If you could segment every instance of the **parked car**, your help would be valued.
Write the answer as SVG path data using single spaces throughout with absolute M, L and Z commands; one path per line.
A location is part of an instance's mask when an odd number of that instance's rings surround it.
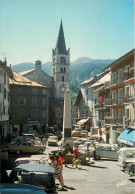
M 99 144 L 97 148 L 96 149 L 96 158 L 99 159 L 103 158 L 114 159 L 118 159 L 119 155 L 119 151 L 117 147 L 113 145 L 107 144 Z
M 35 139 L 35 135 L 33 134 L 28 134 L 26 133 L 21 135 L 26 138 L 27 137 L 28 138 Z
M 54 176 L 54 169 L 52 168 L 47 164 L 20 164 L 11 171 L 9 175 L 10 181 L 13 183 L 22 183 L 26 184 L 35 185 L 41 187 L 48 193 L 57 193 Z
M 87 133 L 78 131 L 73 131 L 72 133 L 72 137 L 87 137 Z
M 38 145 L 34 145 L 34 143 L 30 141 L 26 142 L 26 141 L 19 143 L 8 147 L 8 151 L 11 152 L 16 152 L 17 154 L 24 153 L 31 153 L 33 152 L 41 154 L 43 153 L 44 150 L 45 152 L 46 146 Z
M 56 136 L 49 136 L 48 141 L 48 145 L 51 146 L 58 146 L 58 137 Z
M 126 172 L 128 172 L 128 173 L 131 177 L 135 176 L 135 162 L 129 162 L 126 166 Z
M 20 184 L 22 183 L 18 184 L 8 183 L 3 183 L 2 185 L 1 183 L 0 189 L 0 193 L 3 194 L 46 194 L 45 190 L 39 187 L 33 185 L 25 184 Z
M 58 140 L 61 140 L 62 139 L 62 135 L 61 131 L 57 131 L 53 134 L 58 137 Z
M 135 162 L 135 148 L 127 147 L 128 148 L 122 147 L 124 148 L 120 148 L 119 152 L 118 165 L 124 169 L 124 171 L 128 163 L 130 163 Z
M 79 148 L 79 152 L 80 151 L 86 152 L 87 148 L 88 147 L 89 147 L 90 155 L 91 156 L 93 156 L 94 151 L 94 147 L 91 147 L 92 142 L 91 141 L 87 141 L 89 142 L 85 142 L 83 145 L 79 145 L 78 150 Z M 97 141 L 97 146 L 99 144 Z
M 32 157 L 24 157 L 20 158 L 17 158 L 15 161 L 15 166 L 22 164 L 28 164 L 26 163 L 35 164 L 39 164 L 44 163 L 45 165 L 45 161 L 38 158 Z

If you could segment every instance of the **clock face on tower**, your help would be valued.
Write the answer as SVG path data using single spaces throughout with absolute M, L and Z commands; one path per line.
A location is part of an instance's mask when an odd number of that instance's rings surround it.
M 60 92 L 65 92 L 65 87 L 63 86 L 61 87 L 60 88 Z

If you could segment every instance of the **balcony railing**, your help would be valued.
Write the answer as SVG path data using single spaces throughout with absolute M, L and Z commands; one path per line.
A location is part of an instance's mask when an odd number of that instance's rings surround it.
M 100 104 L 95 104 L 95 109 L 103 109 L 105 107 L 104 104 L 104 103 Z
M 105 88 L 115 85 L 120 84 L 122 84 L 124 79 L 122 78 L 124 77 L 118 77 L 117 79 L 113 79 L 110 81 L 105 82 Z
M 104 101 L 105 103 L 105 105 L 110 105 L 119 104 L 123 104 L 123 98 L 119 98 L 115 99 L 109 98 L 107 100 L 107 97 Z
M 131 103 L 135 102 L 135 98 L 132 96 L 124 96 L 124 103 Z
M 118 117 L 118 119 L 110 117 L 106 117 L 104 118 L 105 120 L 105 124 L 110 124 L 119 125 L 123 125 L 123 119 L 121 118 L 119 119 Z
M 124 71 L 124 76 L 125 80 L 131 79 L 134 78 L 134 73 L 133 69 L 129 69 L 131 70 Z

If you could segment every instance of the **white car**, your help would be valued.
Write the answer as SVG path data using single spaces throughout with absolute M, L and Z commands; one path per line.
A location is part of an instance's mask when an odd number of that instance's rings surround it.
M 48 145 L 51 146 L 58 146 L 58 137 L 56 136 L 49 136 L 48 139 Z
M 107 144 L 100 144 L 96 149 L 96 159 L 106 158 L 111 159 L 118 159 L 119 155 L 119 151 L 117 147 L 113 145 Z
M 45 161 L 41 161 L 39 158 L 31 157 L 23 157 L 21 158 L 17 158 L 15 161 L 15 166 L 22 164 L 28 164 L 26 163 L 33 164 L 39 164 L 44 163 L 45 165 Z
M 124 170 L 125 169 L 127 164 L 133 162 L 135 162 L 135 148 L 127 147 L 128 148 L 122 147 L 124 148 L 120 148 L 119 153 L 118 164 L 121 168 L 122 166 Z
M 83 145 L 79 145 L 78 147 L 79 151 L 81 151 L 86 152 L 87 148 L 88 147 L 89 147 L 90 155 L 91 156 L 93 156 L 94 147 L 91 147 L 92 142 L 89 140 L 89 141 L 84 143 Z M 97 147 L 99 143 L 98 142 L 94 142 Z

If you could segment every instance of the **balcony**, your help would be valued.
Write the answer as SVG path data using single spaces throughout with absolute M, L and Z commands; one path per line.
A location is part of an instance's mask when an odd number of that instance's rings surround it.
M 100 104 L 95 104 L 95 109 L 104 109 L 105 108 L 104 103 Z
M 119 77 L 118 79 L 113 79 L 110 81 L 105 82 L 105 89 L 112 89 L 123 86 L 123 80 L 124 82 L 123 77 Z
M 104 118 L 105 120 L 105 124 L 111 124 L 118 125 L 122 125 L 123 127 L 123 119 L 121 118 L 119 119 L 118 117 L 118 119 L 110 117 L 106 117 Z
M 119 105 L 123 104 L 124 102 L 123 98 L 111 99 L 113 98 L 106 98 L 105 100 L 105 104 L 106 106 Z
M 132 96 L 124 96 L 124 103 L 135 103 L 135 98 Z
M 123 72 L 124 74 L 124 82 L 127 82 L 125 83 L 130 82 L 131 82 L 131 83 L 135 81 L 134 69 L 132 68 L 129 70 L 127 70 Z

